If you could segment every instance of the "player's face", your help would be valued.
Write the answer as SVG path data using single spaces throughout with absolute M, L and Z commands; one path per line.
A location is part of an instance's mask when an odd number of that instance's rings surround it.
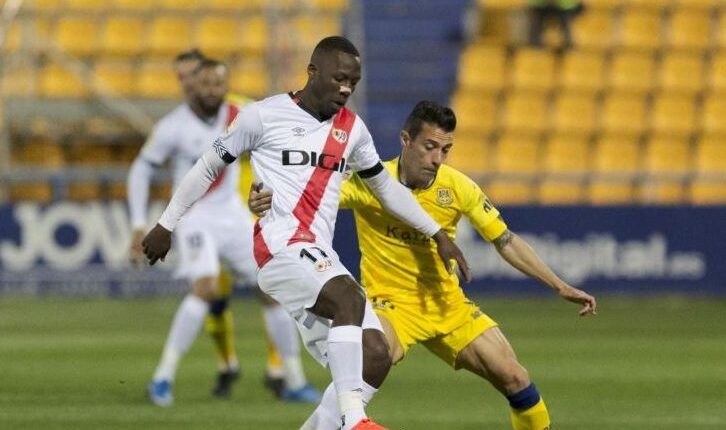
M 309 68 L 310 86 L 313 94 L 318 102 L 319 113 L 324 117 L 330 117 L 336 114 L 348 101 L 361 77 L 361 71 L 360 58 L 344 52 L 336 51 L 325 56 L 311 71 Z
M 210 115 L 216 114 L 220 107 L 228 90 L 227 79 L 227 70 L 222 66 L 217 67 L 207 67 L 200 70 L 195 74 L 196 82 L 196 99 L 199 106 L 206 113 Z
M 179 83 L 182 88 L 185 98 L 185 99 L 189 100 L 194 96 L 195 82 L 194 72 L 199 64 L 199 60 L 191 59 L 189 60 L 184 60 L 176 62 L 174 65 L 175 72 Z
M 439 168 L 445 161 L 453 145 L 453 132 L 446 132 L 434 124 L 424 122 L 420 131 L 413 140 L 406 130 L 401 132 L 402 151 L 401 164 L 408 185 L 418 188 L 427 187 L 435 177 Z

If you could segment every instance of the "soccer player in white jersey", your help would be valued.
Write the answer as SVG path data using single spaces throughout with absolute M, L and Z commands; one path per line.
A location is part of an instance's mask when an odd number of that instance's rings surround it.
M 195 339 L 207 313 L 221 314 L 227 306 L 227 300 L 220 297 L 217 282 L 220 269 L 219 258 L 247 285 L 256 285 L 256 269 L 252 254 L 252 219 L 247 209 L 242 204 L 236 191 L 239 163 L 234 163 L 221 173 L 205 195 L 187 215 L 177 231 L 180 266 L 177 275 L 189 279 L 193 292 L 186 296 L 176 314 L 160 361 L 149 387 L 149 396 L 154 403 L 166 407 L 173 402 L 172 385 L 180 358 L 188 350 Z M 224 102 L 228 79 L 226 66 L 213 60 L 203 59 L 194 72 L 195 84 L 191 98 L 161 120 L 129 171 L 129 206 L 135 231 L 144 230 L 149 185 L 154 168 L 171 157 L 175 186 L 210 145 L 213 140 L 228 127 L 239 111 L 238 107 Z M 299 354 L 299 343 L 294 322 L 283 312 L 284 320 L 271 325 L 269 331 L 277 347 L 282 351 L 290 400 L 319 401 L 319 393 L 306 382 Z M 231 383 L 239 373 L 239 365 L 235 355 L 221 366 L 215 394 L 224 389 L 228 393 Z M 274 312 L 280 305 L 272 305 L 265 308 Z
M 386 341 L 380 325 L 361 287 L 340 262 L 331 245 L 341 183 L 346 166 L 357 172 L 374 192 L 387 210 L 436 242 L 438 253 L 449 271 L 457 264 L 467 282 L 469 278 L 468 266 L 461 252 L 442 229 L 416 202 L 411 193 L 391 176 L 381 163 L 369 132 L 358 116 L 344 107 L 360 78 L 360 56 L 354 45 L 343 37 L 333 36 L 321 40 L 314 50 L 307 69 L 308 81 L 304 89 L 294 94 L 280 94 L 244 107 L 228 132 L 215 142 L 214 149 L 205 153 L 184 179 L 158 223 L 144 239 L 144 251 L 151 265 L 165 257 L 171 245 L 171 234 L 184 214 L 196 200 L 202 197 L 224 168 L 243 152 L 250 152 L 255 177 L 274 193 L 271 210 L 255 225 L 255 257 L 258 267 L 258 282 L 262 290 L 280 303 L 296 320 L 305 344 L 312 356 L 330 368 L 340 409 L 342 430 L 375 430 L 384 428 L 367 418 L 364 406 L 381 384 L 391 365 Z

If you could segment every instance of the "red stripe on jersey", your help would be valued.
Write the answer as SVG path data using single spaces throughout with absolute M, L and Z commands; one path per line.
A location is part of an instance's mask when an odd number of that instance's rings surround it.
M 270 261 L 273 257 L 271 253 L 264 240 L 261 229 L 259 225 L 259 221 L 256 221 L 254 226 L 253 235 L 253 254 L 257 264 L 259 268 L 262 268 L 266 263 Z
M 330 178 L 335 171 L 316 166 L 292 214 L 299 220 L 299 225 L 295 233 L 288 241 L 288 245 L 298 242 L 314 242 L 316 238 L 315 234 L 309 230 L 318 210 Z M 353 112 L 343 107 L 334 117 L 331 129 L 322 152 L 329 155 L 325 164 L 332 165 L 340 163 L 347 145 L 356 116 Z
M 239 109 L 236 105 L 230 103 L 227 117 L 225 121 L 225 128 L 229 127 L 237 116 Z M 226 175 L 226 167 L 220 173 L 214 181 L 210 186 L 204 196 L 214 191 L 223 181 Z

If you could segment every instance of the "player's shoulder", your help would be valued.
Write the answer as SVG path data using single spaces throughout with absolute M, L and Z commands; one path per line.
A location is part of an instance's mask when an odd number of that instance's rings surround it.
M 160 118 L 155 125 L 155 130 L 157 134 L 172 134 L 181 126 L 188 124 L 193 114 L 187 104 L 181 104 Z
M 459 199 L 467 200 L 474 196 L 478 196 L 482 191 L 478 184 L 474 180 L 464 173 L 449 165 L 443 164 L 439 169 L 436 182 L 437 186 L 450 189 L 454 192 Z

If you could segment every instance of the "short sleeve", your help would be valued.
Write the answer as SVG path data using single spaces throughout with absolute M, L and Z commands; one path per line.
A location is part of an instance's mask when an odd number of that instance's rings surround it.
M 362 179 L 357 174 L 353 174 L 350 178 L 344 181 L 341 186 L 339 206 L 340 209 L 355 209 L 367 205 L 369 202 L 371 197 L 371 193 L 369 189 Z
M 465 214 L 482 237 L 491 242 L 497 238 L 507 230 L 507 225 L 501 218 L 499 212 L 489 199 L 477 184 L 467 178 L 467 184 L 464 184 L 461 191 L 463 195 L 463 210 Z
M 155 127 L 143 146 L 140 152 L 141 158 L 154 165 L 161 165 L 167 160 L 174 150 L 175 145 L 178 143 L 174 127 L 171 122 L 166 119 L 162 119 Z
M 361 171 L 369 169 L 380 162 L 380 158 L 375 147 L 372 136 L 365 125 L 361 122 L 361 132 L 350 154 L 348 163 L 353 171 Z
M 253 150 L 259 143 L 262 137 L 263 127 L 260 112 L 259 103 L 252 103 L 243 107 L 223 135 L 217 138 L 212 147 L 225 162 L 230 163 L 234 161 L 240 154 Z

